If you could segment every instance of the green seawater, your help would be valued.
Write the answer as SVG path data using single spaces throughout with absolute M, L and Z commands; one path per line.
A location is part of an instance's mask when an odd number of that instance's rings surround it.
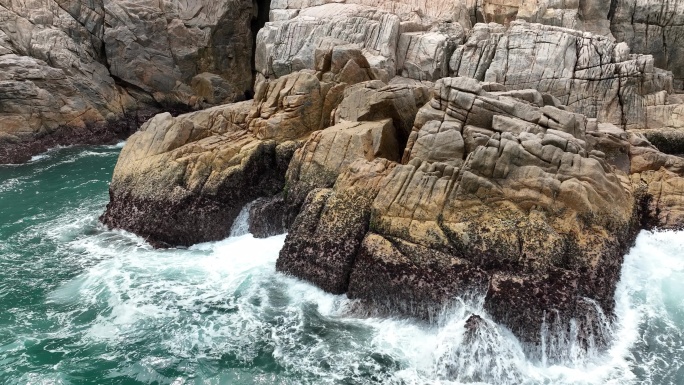
M 458 299 L 430 324 L 402 318 L 372 318 L 355 315 L 346 297 L 326 294 L 312 286 L 275 272 L 275 263 L 285 235 L 259 240 L 241 230 L 246 219 L 243 214 L 229 239 L 185 249 L 154 250 L 140 238 L 126 232 L 108 230 L 97 221 L 108 201 L 108 185 L 121 145 L 54 149 L 24 165 L 0 166 L 0 384 L 476 384 L 684 384 L 684 232 L 643 233 L 626 259 L 616 297 L 616 318 L 605 320 L 610 345 L 607 350 L 579 350 L 575 335 L 545 335 L 546 354 L 534 357 L 509 331 L 489 319 L 482 307 L 481 298 Z M 473 312 L 482 316 L 487 323 L 475 339 L 464 339 L 464 323 Z

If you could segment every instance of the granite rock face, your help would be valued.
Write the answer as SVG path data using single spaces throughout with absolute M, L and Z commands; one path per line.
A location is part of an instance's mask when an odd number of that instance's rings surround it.
M 175 118 L 168 114 L 161 114 L 149 121 L 129 139 L 116 166 L 110 189 L 110 202 L 101 220 L 110 227 L 127 229 L 145 237 L 152 243 L 159 246 L 180 245 L 187 246 L 201 242 L 222 239 L 228 236 L 233 222 L 244 205 L 262 196 L 274 195 L 283 189 L 285 172 L 296 146 L 295 142 L 260 141 L 245 128 L 251 102 L 243 102 L 193 113 Z
M 630 246 L 638 228 L 643 192 L 632 187 L 626 174 L 616 171 L 603 153 L 592 146 L 605 134 L 597 131 L 591 139 L 587 135 L 589 120 L 584 116 L 547 105 L 539 92 L 487 92 L 477 80 L 465 78 L 447 78 L 437 81 L 432 100 L 419 111 L 401 164 L 365 175 L 360 170 L 372 167 L 359 155 L 359 161 L 338 176 L 332 190 L 312 190 L 289 234 L 277 266 L 280 270 L 311 281 L 335 293 L 343 292 L 376 308 L 428 318 L 455 297 L 473 290 L 486 294 L 486 309 L 526 341 L 536 342 L 545 312 L 566 321 L 587 308 L 583 298 L 593 298 L 605 311 L 612 311 L 614 290 L 624 253 Z M 311 232 L 327 225 L 330 218 L 345 218 L 335 223 L 357 231 L 344 238 Z M 308 167 L 314 167 L 317 158 L 331 159 L 329 147 L 300 149 L 309 152 Z M 351 191 L 363 190 L 366 201 L 353 195 Z M 344 201 L 355 202 L 356 211 L 344 207 Z M 302 163 L 293 162 L 291 166 L 303 169 Z M 369 212 L 359 218 L 348 215 Z M 524 313 L 510 310 L 524 307 Z
M 629 46 L 618 44 L 606 37 L 568 29 L 516 21 L 504 32 L 499 25 L 478 25 L 466 44 L 455 53 L 451 60 L 453 75 L 473 77 L 484 81 L 500 83 L 511 89 L 526 89 L 533 88 L 558 98 L 560 102 L 571 110 L 603 122 L 620 125 L 627 129 L 647 127 L 647 98 L 654 93 L 672 91 L 672 74 L 654 67 L 653 57 L 646 55 L 630 55 Z
M 56 144 L 67 144 L 70 140 L 78 141 L 101 140 L 102 136 L 112 139 L 118 134 L 125 136 L 135 129 L 126 118 L 136 102 L 117 86 L 102 61 L 102 44 L 88 29 L 53 1 L 24 3 L 16 2 L 3 2 L 0 7 L 0 163 L 24 161 L 34 154 Z M 116 126 L 109 131 L 108 125 Z
M 108 66 L 112 75 L 149 93 L 160 103 L 173 104 L 178 103 L 192 105 L 196 96 L 190 86 L 194 77 L 206 73 L 212 73 L 226 79 L 235 89 L 226 101 L 231 102 L 252 88 L 251 64 L 252 44 L 250 23 L 255 16 L 252 1 L 234 0 L 211 1 L 205 0 L 156 2 L 146 1 L 104 0 L 103 5 L 104 28 L 101 37 L 105 48 Z
M 619 41 L 624 41 L 636 52 L 653 55 L 657 67 L 673 71 L 675 79 L 675 85 L 678 90 L 684 90 L 684 69 L 681 64 L 684 59 L 684 48 L 681 43 L 681 39 L 684 38 L 684 0 L 670 0 L 666 1 L 654 0 L 620 0 L 615 1 L 609 17 L 611 21 L 611 30 L 615 38 Z
M 538 346 L 542 325 L 558 325 L 557 334 L 567 333 L 572 318 L 583 336 L 594 333 L 599 312 L 611 313 L 622 260 L 640 229 L 684 228 L 684 160 L 675 154 L 684 154 L 682 100 L 677 73 L 652 51 L 677 52 L 666 44 L 632 47 L 626 42 L 639 37 L 618 34 L 628 2 L 515 0 L 454 1 L 280 0 L 270 3 L 270 22 L 256 34 L 254 99 L 179 116 L 157 115 L 129 140 L 117 164 L 103 221 L 110 226 L 134 231 L 160 246 L 185 245 L 224 238 L 241 208 L 252 200 L 250 230 L 260 237 L 289 232 L 276 269 L 337 294 L 346 293 L 360 309 L 382 313 L 410 315 L 428 319 L 461 295 L 479 294 L 491 316 L 531 346 Z M 203 58 L 211 51 L 188 49 L 187 56 L 172 54 L 180 74 L 186 69 L 184 58 L 201 58 L 192 75 L 181 75 L 183 84 L 157 95 L 150 91 L 167 80 L 150 75 L 123 81 L 157 102 L 201 98 L 208 105 L 228 100 L 243 88 Z M 177 11 L 185 29 L 192 30 L 196 18 Z M 169 63 L 159 54 L 159 69 Z M 470 329 L 479 328 L 475 316 Z
M 393 102 L 386 97 L 377 97 L 368 117 L 353 106 L 345 107 L 345 114 L 354 115 L 358 123 L 347 122 L 321 130 L 330 125 L 347 89 L 359 81 L 375 84 L 382 90 L 390 86 L 374 78 L 373 73 L 363 67 L 363 58 L 357 48 L 338 50 L 319 48 L 323 55 L 335 59 L 325 67 L 327 72 L 304 70 L 275 79 L 258 78 L 254 100 L 220 106 L 174 118 L 168 113 L 155 116 L 130 138 L 120 156 L 110 187 L 111 202 L 101 220 L 109 226 L 128 230 L 144 236 L 152 243 L 161 246 L 182 246 L 225 238 L 243 205 L 259 198 L 272 198 L 254 206 L 269 216 L 270 223 L 253 223 L 252 228 L 263 236 L 283 227 L 286 207 L 301 206 L 301 202 L 293 202 L 293 194 L 283 198 L 286 182 L 286 172 L 292 158 L 301 158 L 302 151 L 294 152 L 303 142 L 305 148 L 320 146 L 336 150 L 338 146 L 348 146 L 349 154 L 329 158 L 322 162 L 322 168 L 336 170 L 361 156 L 371 159 L 378 156 L 386 156 L 398 161 L 402 149 L 397 138 L 402 136 L 405 142 L 413 117 L 424 94 L 422 85 L 403 85 L 404 95 Z M 302 177 L 302 181 L 288 181 L 289 186 L 310 186 L 307 181 L 315 179 Z M 361 73 L 351 74 L 343 70 L 352 67 L 360 69 Z M 371 118 L 386 117 L 382 122 L 362 122 Z M 405 130 L 400 136 L 395 128 L 395 123 Z M 335 175 L 325 183 L 334 183 Z M 317 174 L 309 171 L 300 174 Z
M 255 15 L 252 2 L 243 0 L 203 1 L 171 1 L 163 2 L 106 0 L 102 1 L 71 1 L 42 0 L 28 2 L 0 1 L 0 163 L 25 161 L 32 155 L 55 145 L 105 142 L 124 139 L 138 128 L 143 122 L 162 110 L 182 111 L 244 99 L 245 92 L 252 89 L 252 40 L 251 21 Z

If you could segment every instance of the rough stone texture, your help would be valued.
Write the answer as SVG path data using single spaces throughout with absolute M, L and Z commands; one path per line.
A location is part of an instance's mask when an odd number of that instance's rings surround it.
M 162 110 L 174 112 L 241 99 L 252 84 L 251 62 L 252 42 L 250 24 L 253 14 L 252 2 L 243 0 L 203 1 L 169 1 L 163 2 L 110 0 L 98 1 L 74 1 L 52 0 L 24 1 L 0 0 L 0 163 L 25 161 L 32 155 L 55 145 L 108 142 L 125 138 L 153 115 Z M 206 86 L 193 89 L 191 82 L 196 74 L 206 81 L 208 72 L 225 80 L 210 79 L 212 90 L 208 91 Z
M 297 17 L 290 20 L 269 23 L 259 31 L 257 39 L 256 68 L 262 75 L 279 77 L 303 69 L 314 69 L 314 52 L 318 44 L 325 38 L 337 39 L 339 45 L 354 44 L 361 48 L 371 64 L 392 74 L 396 73 L 396 51 L 400 20 L 396 15 L 372 7 L 333 3 L 301 10 Z
M 344 98 L 339 105 L 333 112 L 335 124 L 342 121 L 371 121 L 389 118 L 392 119 L 397 130 L 397 139 L 403 147 L 413 127 L 415 117 L 418 111 L 429 99 L 430 87 L 422 83 L 402 83 L 399 78 L 395 78 L 393 83 L 388 85 L 378 81 L 360 83 L 345 89 Z
M 172 109 L 184 111 L 240 100 L 252 94 L 252 66 L 269 81 L 306 68 L 330 75 L 322 82 L 355 83 L 377 79 L 387 83 L 395 76 L 433 81 L 445 76 L 461 75 L 500 82 L 510 89 L 530 87 L 554 96 L 574 111 L 628 128 L 642 129 L 653 124 L 672 124 L 648 115 L 665 117 L 674 107 L 652 106 L 642 100 L 659 91 L 684 90 L 681 41 L 683 34 L 684 0 L 594 0 L 572 1 L 538 0 L 470 0 L 426 2 L 422 0 L 278 0 L 269 5 L 245 0 L 141 1 L 120 0 L 76 1 L 52 0 L 23 1 L 5 0 L 0 3 L 0 97 L 3 102 L 0 106 L 0 162 L 18 161 L 55 144 L 107 141 L 125 136 L 155 112 Z M 328 48 L 334 48 L 338 59 L 358 51 L 365 60 L 344 61 L 345 66 L 326 69 Z M 681 140 L 683 136 L 672 130 L 647 134 L 653 141 Z M 271 22 L 261 29 L 255 45 L 252 35 L 269 9 Z M 326 116 L 320 129 L 329 126 Z M 673 76 L 655 68 L 673 71 Z
M 260 141 L 245 129 L 250 102 L 222 106 L 174 118 L 167 114 L 161 114 L 149 121 L 129 139 L 119 159 L 110 188 L 110 202 L 102 219 L 108 226 L 126 229 L 145 237 L 155 245 L 190 245 L 201 242 L 222 239 L 228 236 L 232 223 L 244 205 L 260 197 L 274 195 L 283 189 L 285 172 L 296 147 L 295 142 Z
M 609 17 L 611 2 L 600 0 L 568 1 L 538 0 L 483 0 L 477 9 L 478 21 L 493 22 L 501 24 L 508 24 L 515 20 L 522 20 L 549 25 L 588 31 L 606 35 L 610 34 L 610 26 Z
M 0 2 L 0 163 L 24 161 L 34 154 L 54 144 L 68 144 L 71 138 L 74 142 L 105 139 L 114 140 L 117 131 L 124 136 L 134 129 L 125 118 L 136 102 L 119 89 L 102 63 L 97 39 L 82 25 L 53 1 L 24 3 L 16 2 Z M 106 125 L 116 125 L 108 136 Z
M 684 172 L 675 173 L 666 169 L 661 169 L 654 171 L 647 171 L 637 174 L 632 174 L 632 183 L 635 185 L 646 184 L 649 198 L 647 202 L 647 212 L 646 225 L 653 228 L 664 229 L 680 230 L 684 229 Z
M 249 224 L 249 231 L 255 238 L 266 238 L 285 233 L 287 229 L 286 220 L 286 204 L 282 193 L 270 198 L 261 198 L 254 201 L 250 209 Z
M 255 98 L 250 114 L 250 128 L 259 139 L 297 138 L 319 129 L 324 115 L 329 115 L 330 111 L 324 112 L 325 90 L 330 88 L 325 87 L 313 73 L 308 71 L 303 71 L 271 81 L 265 80 L 257 82 Z
M 244 0 L 230 0 L 214 1 L 208 0 L 180 1 L 176 0 L 161 2 L 149 1 L 104 0 L 103 4 L 104 30 L 102 34 L 108 64 L 112 75 L 153 95 L 157 101 L 171 104 L 180 103 L 192 105 L 193 91 L 189 86 L 193 76 L 206 72 L 220 75 L 242 93 L 252 87 L 251 64 L 252 41 L 250 23 L 254 15 L 252 2 Z
M 312 190 L 319 188 L 331 188 L 342 173 L 353 163 L 360 158 L 369 161 L 379 158 L 395 161 L 399 160 L 401 152 L 397 138 L 397 132 L 390 119 L 386 119 L 378 122 L 344 122 L 318 132 L 313 133 L 309 139 L 295 154 L 287 172 L 287 185 L 285 191 L 286 196 L 288 225 L 300 210 L 306 198 Z
M 442 27 L 440 31 L 422 32 L 407 32 L 400 35 L 398 43 L 397 56 L 398 60 L 397 67 L 397 73 L 404 77 L 420 80 L 434 81 L 448 75 L 449 71 L 448 65 L 452 54 L 458 45 L 463 44 L 464 33 L 462 28 L 455 28 L 450 24 L 450 28 Z
M 457 296 L 475 292 L 485 300 L 485 309 L 531 346 L 539 342 L 542 325 L 561 325 L 553 333 L 568 333 L 567 322 L 574 317 L 582 334 L 595 329 L 596 312 L 612 313 L 614 292 L 623 256 L 640 228 L 680 228 L 684 223 L 684 159 L 661 151 L 677 153 L 683 125 L 677 75 L 656 68 L 660 58 L 647 55 L 654 47 L 631 50 L 615 30 L 625 2 L 526 0 L 439 1 L 357 0 L 278 0 L 271 3 L 270 22 L 256 36 L 254 100 L 178 117 L 158 115 L 127 143 L 115 172 L 109 208 L 103 219 L 112 226 L 133 230 L 159 244 L 182 245 L 224 237 L 241 206 L 255 199 L 250 227 L 257 237 L 290 231 L 277 264 L 278 270 L 313 283 L 329 292 L 346 294 L 370 310 L 429 318 Z M 156 94 L 144 88 L 151 84 L 170 86 L 147 67 L 148 78 L 128 80 L 139 94 L 150 94 L 155 101 L 195 98 L 201 106 L 228 101 L 242 90 L 223 74 L 201 66 L 189 72 L 168 93 Z M 186 56 L 171 55 L 178 70 L 185 74 L 185 58 L 196 57 L 190 48 Z M 192 23 L 163 20 L 181 35 Z M 165 68 L 168 58 L 162 53 L 152 61 Z M 171 12 L 163 5 L 154 5 L 150 14 Z M 663 53 L 677 51 L 658 42 Z M 150 42 L 149 50 L 164 48 Z
M 187 245 L 226 237 L 235 218 L 244 205 L 258 198 L 268 198 L 283 192 L 285 185 L 285 174 L 295 150 L 311 133 L 329 125 L 332 112 L 342 100 L 345 88 L 354 84 L 355 79 L 329 71 L 324 74 L 305 70 L 271 80 L 260 78 L 256 85 L 255 100 L 218 107 L 174 118 L 167 114 L 161 114 L 149 121 L 127 143 L 120 156 L 110 189 L 111 200 L 102 221 L 112 227 L 126 229 L 142 235 L 155 244 L 165 246 Z M 350 152 L 338 158 L 331 156 L 329 162 L 339 162 L 334 167 L 345 167 L 359 156 L 369 159 L 382 156 L 398 160 L 401 152 L 391 117 L 380 122 L 358 123 L 343 123 L 313 136 L 309 143 L 321 137 L 323 145 L 332 148 L 347 140 Z M 254 223 L 253 228 L 262 235 L 279 232 L 279 217 L 288 225 L 292 222 L 278 207 L 278 202 L 274 199 L 271 206 L 257 205 L 255 210 L 262 209 L 270 213 L 274 223 Z M 345 69 L 363 59 L 354 47 L 336 51 L 332 47 L 321 51 L 324 56 L 335 57 L 331 62 Z M 367 81 L 372 74 L 364 72 L 367 76 L 360 80 Z M 414 99 L 410 99 L 412 108 L 417 109 Z M 407 88 L 408 95 L 414 98 L 414 93 Z
M 634 52 L 654 55 L 656 67 L 667 69 L 673 72 L 676 80 L 676 88 L 684 91 L 684 67 L 680 65 L 684 62 L 684 47 L 681 42 L 684 37 L 684 1 L 680 0 L 619 0 L 614 2 L 614 8 L 610 11 L 611 29 L 613 34 L 617 40 L 626 42 Z
M 378 159 L 372 162 L 357 158 L 355 162 L 344 168 L 333 189 L 313 189 L 308 195 L 301 211 L 292 225 L 276 266 L 277 270 L 309 281 L 329 292 L 336 294 L 344 293 L 348 290 L 350 275 L 361 243 L 368 229 L 371 208 L 373 200 L 378 191 L 380 181 L 394 165 L 386 159 Z
M 472 6 L 477 22 L 493 22 L 506 25 L 516 20 L 521 20 L 584 31 L 606 36 L 628 44 L 635 53 L 654 55 L 656 67 L 669 70 L 674 73 L 677 89 L 684 89 L 684 69 L 680 67 L 684 53 L 681 43 L 684 33 L 684 0 L 593 0 L 571 1 L 535 0 L 484 0 Z
M 475 292 L 485 295 L 485 306 L 494 318 L 510 327 L 523 341 L 538 342 L 543 321 L 566 323 L 571 318 L 595 313 L 594 302 L 606 312 L 612 312 L 614 291 L 624 254 L 631 245 L 644 216 L 656 226 L 667 227 L 681 223 L 680 210 L 669 216 L 658 215 L 660 207 L 681 205 L 681 196 L 674 192 L 680 182 L 678 157 L 661 154 L 641 136 L 557 107 L 557 101 L 534 90 L 487 92 L 479 81 L 466 78 L 439 79 L 430 102 L 418 112 L 402 164 L 389 169 L 366 195 L 372 199 L 368 218 L 364 214 L 369 201 L 358 196 L 346 197 L 355 186 L 337 173 L 326 174 L 325 181 L 309 187 L 310 192 L 289 234 L 278 264 L 280 270 L 312 282 L 329 291 L 347 294 L 379 311 L 430 317 L 457 296 Z M 333 147 L 306 145 L 296 154 L 288 173 L 288 183 L 302 179 L 293 171 L 301 169 L 302 159 L 327 159 Z M 579 328 L 591 331 L 595 317 L 587 316 Z M 343 228 L 331 228 L 341 223 L 354 234 L 340 240 Z M 354 217 L 344 203 L 350 198 L 357 202 Z M 652 176 L 652 172 L 667 173 L 666 183 Z M 656 198 L 659 190 L 668 192 L 665 198 Z M 349 218 L 333 224 L 327 223 L 333 218 Z M 632 172 L 641 172 L 643 177 L 627 177 Z M 504 89 L 493 84 L 484 84 L 489 89 Z
M 496 52 L 483 80 L 501 83 L 510 89 L 534 88 L 554 96 L 570 109 L 603 122 L 609 122 L 628 128 L 646 128 L 646 95 L 671 89 L 671 74 L 655 69 L 652 56 L 624 54 L 614 42 L 607 38 L 571 30 L 521 22 L 514 22 L 506 33 L 499 39 Z

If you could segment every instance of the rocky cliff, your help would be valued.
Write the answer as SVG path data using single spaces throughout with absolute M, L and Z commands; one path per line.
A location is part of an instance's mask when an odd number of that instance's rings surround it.
M 532 347 L 540 341 L 540 331 L 553 325 L 555 333 L 567 333 L 570 320 L 575 319 L 585 343 L 596 330 L 597 313 L 613 311 L 613 296 L 623 257 L 640 229 L 684 227 L 684 157 L 684 107 L 680 43 L 684 1 L 653 2 L 648 0 L 582 1 L 513 0 L 455 1 L 279 0 L 270 2 L 270 22 L 251 36 L 265 7 L 239 1 L 207 2 L 127 2 L 30 4 L 34 7 L 0 2 L 12 23 L 3 23 L 6 71 L 0 117 L 7 122 L 1 139 L 17 148 L 65 132 L 92 132 L 98 126 L 110 133 L 146 111 L 177 106 L 208 109 L 177 116 L 165 112 L 149 120 L 128 141 L 117 164 L 110 189 L 111 202 L 101 220 L 109 226 L 137 232 L 159 247 L 182 246 L 225 238 L 242 207 L 253 201 L 251 230 L 257 237 L 289 232 L 276 269 L 356 300 L 356 312 L 403 314 L 428 319 L 458 296 L 473 294 L 483 297 L 487 311 Z M 253 90 L 253 99 L 231 104 L 247 91 Z M 37 17 L 36 8 L 53 10 Z
M 155 113 L 163 111 L 184 111 L 243 99 L 252 88 L 252 20 L 259 14 L 254 3 L 244 0 L 202 1 L 124 1 L 114 0 L 80 1 L 47 0 L 27 1 L 6 0 L 0 3 L 0 163 L 24 161 L 34 154 L 52 146 L 82 143 L 95 143 L 126 138 Z

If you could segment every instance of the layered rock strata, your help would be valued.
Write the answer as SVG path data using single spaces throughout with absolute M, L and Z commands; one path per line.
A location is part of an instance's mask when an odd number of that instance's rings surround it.
M 326 19 L 337 18 L 377 19 L 384 14 L 392 15 L 389 24 L 395 32 L 383 34 L 382 41 L 391 45 L 384 56 L 391 61 L 397 46 L 393 41 L 416 41 L 415 36 L 425 36 L 421 60 L 433 60 L 440 44 L 433 43 L 446 40 L 442 27 L 446 24 L 459 25 L 455 29 L 468 31 L 478 23 L 495 23 L 506 26 L 515 21 L 523 21 L 589 32 L 593 34 L 605 36 L 617 43 L 625 42 L 637 54 L 654 55 L 656 67 L 673 71 L 676 89 L 684 90 L 684 75 L 681 68 L 682 50 L 679 41 L 682 37 L 682 18 L 684 14 L 684 0 L 661 1 L 651 0 L 617 0 L 611 1 L 595 0 L 573 1 L 527 0 L 487 0 L 475 1 L 467 0 L 452 2 L 436 1 L 432 2 L 387 0 L 378 1 L 360 0 L 287 1 L 279 0 L 271 3 L 271 25 L 266 28 L 271 34 L 265 40 L 273 40 L 273 30 L 286 29 L 292 31 L 286 39 L 296 43 L 291 50 L 286 48 L 281 52 L 295 53 L 302 47 L 301 43 L 311 38 L 304 33 L 303 27 L 308 24 L 326 24 Z M 338 28 L 336 33 L 354 34 L 353 29 Z M 305 29 L 311 35 L 321 34 L 334 28 L 314 31 Z M 278 40 L 282 44 L 291 44 L 286 40 Z M 445 35 L 458 38 L 458 33 Z
M 338 175 L 332 190 L 312 190 L 291 230 L 277 265 L 280 270 L 313 282 L 327 290 L 360 299 L 376 308 L 428 318 L 454 298 L 472 291 L 486 293 L 486 307 L 493 316 L 528 341 L 536 342 L 542 321 L 569 320 L 587 308 L 586 297 L 598 302 L 605 311 L 612 311 L 614 290 L 624 253 L 630 247 L 640 223 L 642 199 L 648 194 L 632 185 L 626 173 L 618 172 L 597 144 L 607 134 L 597 129 L 586 117 L 544 103 L 544 96 L 534 89 L 523 92 L 487 92 L 478 81 L 466 78 L 445 78 L 436 83 L 433 99 L 419 111 L 402 162 L 382 173 L 360 155 L 353 167 L 345 167 L 338 162 L 329 165 Z M 306 146 L 297 151 L 313 165 L 317 157 L 332 158 L 330 149 Z M 340 237 L 341 229 L 354 229 L 354 234 Z M 373 169 L 368 175 L 358 170 Z M 360 189 L 365 199 L 355 196 Z M 312 175 L 332 175 L 318 171 Z M 302 168 L 296 161 L 291 166 Z
M 684 147 L 672 143 L 681 143 L 677 114 L 682 103 L 671 96 L 677 90 L 683 91 L 680 78 L 673 63 L 659 69 L 663 62 L 661 53 L 674 50 L 664 43 L 645 49 L 636 49 L 612 35 L 611 28 L 623 28 L 625 21 L 621 19 L 625 6 L 619 1 L 612 9 L 607 2 L 589 1 L 579 5 L 571 2 L 560 6 L 545 2 L 491 0 L 471 4 L 467 2 L 446 11 L 439 2 L 412 11 L 391 1 L 372 4 L 361 1 L 335 2 L 278 2 L 272 6 L 271 20 L 257 37 L 256 68 L 263 77 L 277 77 L 304 69 L 316 70 L 316 48 L 323 40 L 329 45 L 353 44 L 359 48 L 376 76 L 386 81 L 396 75 L 420 81 L 433 81 L 448 76 L 465 76 L 488 82 L 502 84 L 509 90 L 537 89 L 572 111 L 630 130 L 654 129 L 647 134 L 663 150 L 673 153 L 684 153 Z M 677 6 L 668 5 L 668 12 L 677 12 Z M 616 17 L 616 26 L 611 25 L 611 17 Z

